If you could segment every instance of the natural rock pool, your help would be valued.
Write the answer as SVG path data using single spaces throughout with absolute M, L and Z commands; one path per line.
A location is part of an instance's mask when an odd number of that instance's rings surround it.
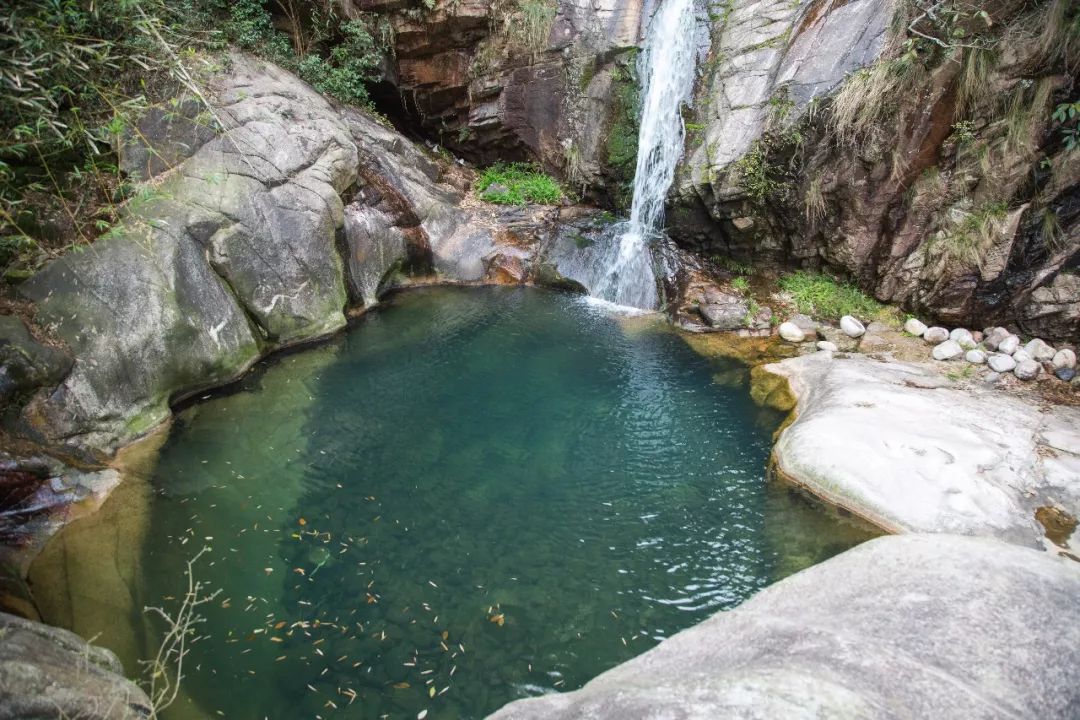
M 649 318 L 617 317 L 581 299 L 527 288 L 426 288 L 398 295 L 329 344 L 283 356 L 263 365 L 235 388 L 180 411 L 155 464 L 117 490 L 125 502 L 68 527 L 45 551 L 30 575 L 46 616 L 117 650 L 133 675 L 137 656 L 150 656 L 162 629 L 142 612 L 143 605 L 173 606 L 185 588 L 184 564 L 203 547 L 210 548 L 195 567 L 198 578 L 219 591 L 186 661 L 184 693 L 165 717 L 298 718 L 310 717 L 477 718 L 520 696 L 578 688 L 599 673 L 785 576 L 847 549 L 866 537 L 765 478 L 766 459 L 779 416 L 754 406 L 734 364 L 697 356 L 670 327 Z

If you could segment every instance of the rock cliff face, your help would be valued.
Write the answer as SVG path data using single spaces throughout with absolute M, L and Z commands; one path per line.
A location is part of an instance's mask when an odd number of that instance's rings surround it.
M 1076 668 L 1078 634 L 1075 595 L 1080 589 L 1080 570 L 1073 562 L 990 540 L 942 536 L 912 535 L 877 539 L 770 586 L 734 610 L 720 613 L 589 682 L 582 690 L 513 702 L 490 717 L 494 720 L 605 718 L 900 718 L 904 717 L 967 718 L 1033 717 L 1071 719 L 1080 705 Z
M 23 296 L 35 303 L 38 321 L 65 342 L 76 360 L 58 388 L 39 392 L 24 411 L 18 427 L 42 440 L 90 448 L 108 448 L 135 437 L 168 417 L 170 401 L 234 379 L 265 353 L 329 334 L 345 326 L 347 307 L 362 305 L 388 271 L 401 265 L 427 273 L 431 258 L 430 241 L 450 232 L 459 189 L 441 182 L 445 169 L 416 151 L 407 141 L 357 112 L 340 110 L 289 73 L 247 56 L 233 55 L 228 69 L 213 81 L 218 131 L 203 143 L 186 146 L 187 160 L 140 193 L 123 222 L 86 252 L 66 254 L 20 287 Z M 396 240 L 379 253 L 371 251 L 379 242 L 363 230 L 365 217 Z M 152 114 L 142 135 L 153 146 L 156 138 Z
M 1027 333 L 1067 339 L 1080 333 L 1080 153 L 1064 148 L 1061 124 L 1051 118 L 1055 106 L 1074 99 L 1078 45 L 1076 8 L 1061 0 L 1033 3 L 1005 0 L 984 5 L 985 16 L 968 16 L 937 24 L 920 13 L 926 3 L 895 4 L 882 0 L 788 2 L 737 2 L 713 26 L 713 44 L 697 100 L 687 156 L 671 197 L 671 232 L 684 244 L 701 252 L 828 269 L 847 275 L 882 300 L 901 304 L 953 324 L 1010 323 Z M 967 40 L 937 39 L 955 31 Z
M 485 164 L 504 159 L 536 159 L 551 168 L 560 170 L 577 186 L 603 185 L 600 178 L 611 171 L 607 135 L 617 118 L 619 92 L 629 89 L 642 15 L 641 0 L 464 0 L 454 3 L 440 3 L 426 14 L 404 8 L 402 4 L 352 0 L 351 12 L 374 12 L 388 20 L 393 30 L 393 53 L 386 82 L 378 96 L 382 107 L 402 122 L 412 126 L 468 159 Z

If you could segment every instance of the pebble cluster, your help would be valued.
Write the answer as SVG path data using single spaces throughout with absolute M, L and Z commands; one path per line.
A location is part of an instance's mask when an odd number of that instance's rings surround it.
M 935 360 L 944 362 L 962 360 L 973 365 L 986 365 L 992 372 L 1000 374 L 1011 373 L 1021 380 L 1034 380 L 1045 374 L 1080 386 L 1076 351 L 1070 347 L 1054 348 L 1039 337 L 1022 344 L 1021 338 L 1004 327 L 990 327 L 980 332 L 961 328 L 950 330 L 937 326 L 930 326 L 912 317 L 904 325 L 905 332 L 932 345 L 931 356 Z M 788 342 L 801 343 L 817 324 L 804 316 L 798 316 L 778 326 L 779 335 Z M 851 315 L 840 319 L 840 329 L 848 338 L 857 339 L 867 333 L 864 325 Z M 837 352 L 837 345 L 827 340 L 817 341 L 817 350 Z
M 1023 345 L 1020 337 L 1003 327 L 987 328 L 981 332 L 958 328 L 950 331 L 942 327 L 929 327 L 913 317 L 906 322 L 904 328 L 907 333 L 922 338 L 929 344 L 934 346 L 931 353 L 934 360 L 945 361 L 962 359 L 974 365 L 986 365 L 995 373 L 1012 373 L 1021 380 L 1034 380 L 1044 372 L 1066 382 L 1074 380 L 1077 376 L 1077 356 L 1072 348 L 1056 349 L 1041 339 L 1035 338 Z

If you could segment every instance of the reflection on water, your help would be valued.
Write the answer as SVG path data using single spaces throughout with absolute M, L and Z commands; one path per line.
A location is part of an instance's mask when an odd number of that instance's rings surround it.
M 523 288 L 429 289 L 400 295 L 334 344 L 285 357 L 245 380 L 242 389 L 182 411 L 158 460 L 140 558 L 139 604 L 167 604 L 182 590 L 184 562 L 203 546 L 213 548 L 200 562 L 199 577 L 221 591 L 190 653 L 185 697 L 168 716 L 254 718 L 349 717 L 476 718 L 521 695 L 569 690 L 718 610 L 730 608 L 766 584 L 853 545 L 864 538 L 763 479 L 775 415 L 763 420 L 743 387 L 724 380 L 737 366 L 701 358 L 660 324 L 614 317 L 577 299 Z M 116 628 L 140 623 L 127 609 L 116 616 Z

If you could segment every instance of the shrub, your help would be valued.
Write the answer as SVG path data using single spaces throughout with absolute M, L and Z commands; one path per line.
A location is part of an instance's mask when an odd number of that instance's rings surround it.
M 864 318 L 877 316 L 883 309 L 882 305 L 852 284 L 841 282 L 823 274 L 799 271 L 783 277 L 779 281 L 780 288 L 791 296 L 794 303 L 799 312 L 835 319 L 847 315 Z
M 498 163 L 484 170 L 474 186 L 483 200 L 494 203 L 511 205 L 538 204 L 557 204 L 564 198 L 563 191 L 555 180 L 541 171 L 534 165 L 522 163 Z M 507 192 L 490 192 L 491 185 L 501 185 L 507 188 Z

